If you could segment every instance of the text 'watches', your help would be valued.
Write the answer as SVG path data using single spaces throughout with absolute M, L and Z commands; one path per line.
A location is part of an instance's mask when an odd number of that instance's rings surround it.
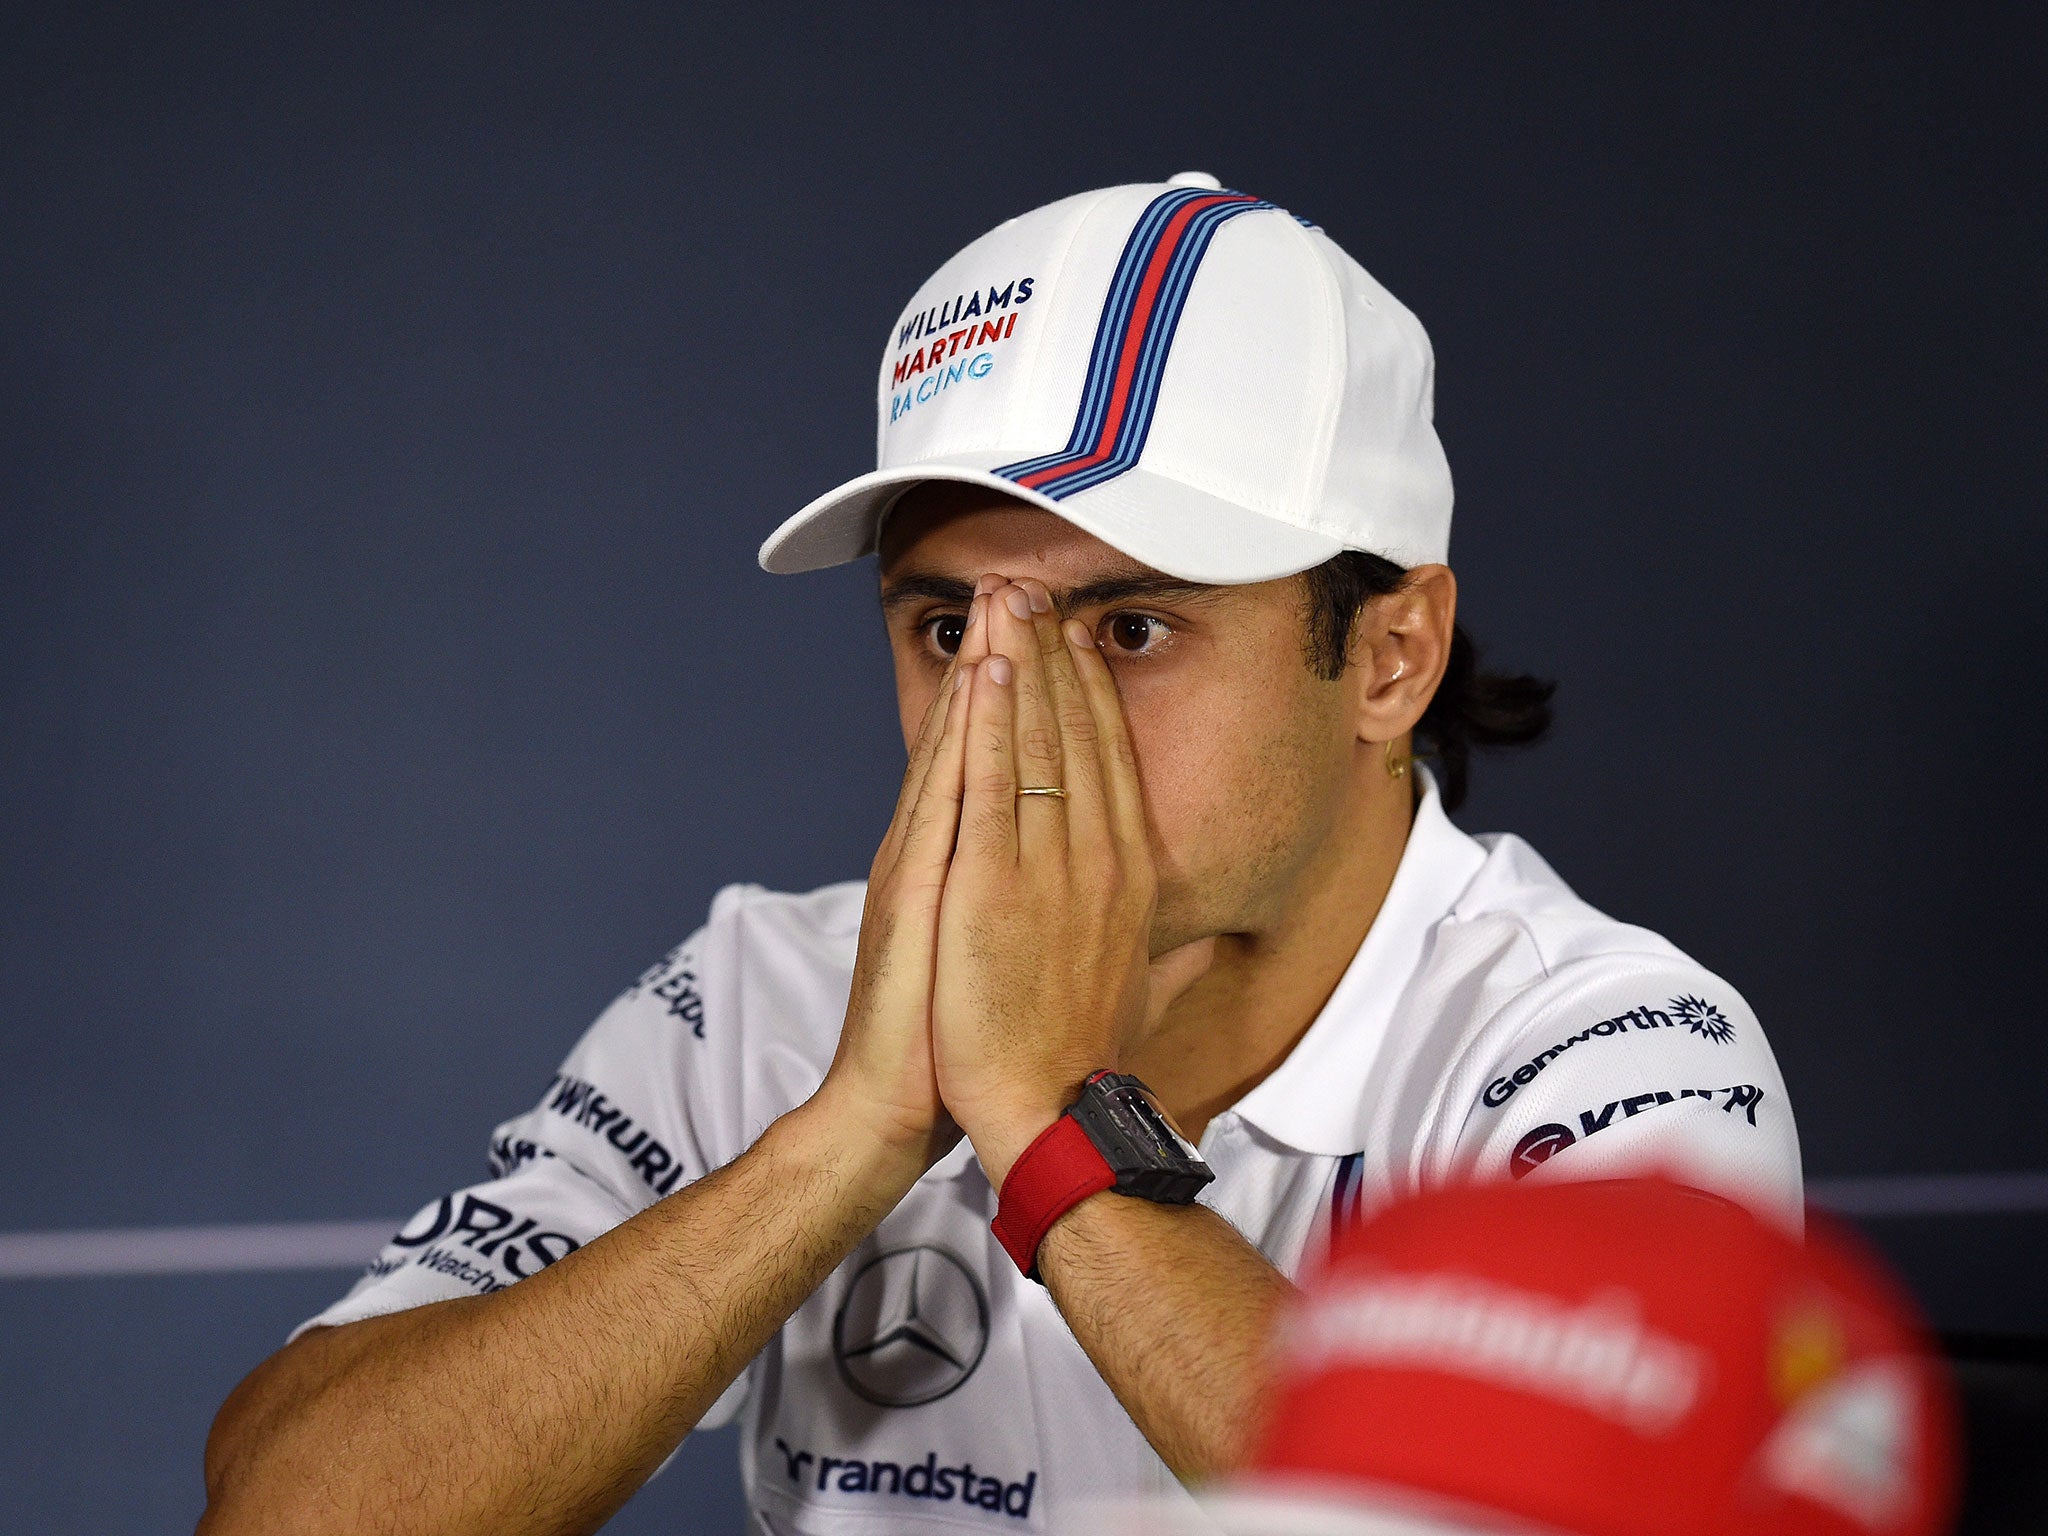
M 1036 1254 L 1046 1233 L 1067 1210 L 1094 1193 L 1108 1191 L 1167 1204 L 1189 1204 L 1215 1176 L 1193 1147 L 1176 1131 L 1144 1084 L 1134 1076 L 1104 1070 L 1087 1078 L 1076 1101 L 1021 1154 L 1004 1181 L 992 1230 L 1022 1273 L 1037 1280 Z

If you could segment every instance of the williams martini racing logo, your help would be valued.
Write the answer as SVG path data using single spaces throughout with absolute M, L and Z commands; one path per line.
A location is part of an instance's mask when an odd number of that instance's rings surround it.
M 907 318 L 901 326 L 891 372 L 889 419 L 892 424 L 949 388 L 986 377 L 998 363 L 1002 346 L 1016 334 L 1021 308 L 1031 299 L 1036 278 L 1027 276 L 955 296 Z
M 1756 1125 L 1757 1110 L 1766 1094 L 1756 1085 L 1742 1084 L 1716 1089 L 1687 1088 L 1676 1091 L 1653 1091 L 1609 1102 L 1597 1110 L 1584 1110 L 1578 1116 L 1578 1130 L 1562 1123 L 1548 1123 L 1531 1129 L 1517 1142 L 1508 1159 L 1508 1172 L 1518 1180 L 1575 1142 L 1603 1131 L 1621 1119 L 1628 1119 L 1661 1106 L 1688 1100 L 1702 1101 L 1702 1107 L 1716 1104 L 1724 1115 L 1742 1111 L 1749 1125 Z
M 1505 1104 L 1519 1089 L 1535 1079 L 1557 1057 L 1576 1046 L 1592 1040 L 1626 1034 L 1631 1030 L 1682 1029 L 1719 1045 L 1733 1042 L 1736 1027 L 1715 1004 L 1689 994 L 1671 999 L 1663 1009 L 1645 1005 L 1597 1023 L 1545 1049 L 1510 1073 L 1491 1082 L 1482 1094 L 1482 1104 L 1493 1109 Z

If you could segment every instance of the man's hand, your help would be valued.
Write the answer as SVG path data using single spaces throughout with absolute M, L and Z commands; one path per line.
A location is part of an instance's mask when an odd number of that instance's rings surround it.
M 1148 954 L 1156 885 L 1136 762 L 1113 680 L 1084 625 L 1057 620 L 1044 585 L 1030 581 L 999 586 L 980 595 L 961 654 L 971 655 L 958 840 L 939 913 L 932 1035 L 938 1087 L 945 1106 L 971 1139 L 990 1181 L 999 1188 L 1016 1156 L 1064 1110 L 1090 1072 L 1115 1067 L 1162 1001 Z M 1205 950 L 1169 957 L 1160 969 L 1176 991 L 1194 980 L 1206 958 Z M 1018 793 L 1031 788 L 1059 788 L 1065 795 Z
M 814 1105 L 868 1127 L 914 1162 L 912 1179 L 957 1142 L 959 1131 L 940 1102 L 931 1046 L 931 1004 L 941 900 L 957 834 L 969 693 L 955 684 L 971 677 L 975 660 L 983 653 L 971 621 L 969 638 L 945 673 L 914 744 L 894 815 L 871 868 L 847 1013 L 838 1049 Z
M 1112 677 L 1084 626 L 1056 621 L 1045 588 L 1031 581 L 990 590 L 979 604 L 978 662 L 970 677 L 959 835 L 941 906 L 932 1029 L 939 1089 L 946 1107 L 970 1137 L 990 1182 L 999 1190 L 1016 1158 L 1069 1104 L 1090 1072 L 1115 1067 L 1173 999 L 1206 969 L 1214 944 L 1191 944 L 1151 962 L 1149 949 L 1156 881 L 1136 763 Z M 1256 1414 L 1263 1378 L 1263 1343 L 1289 1283 L 1221 1217 L 1201 1206 L 1172 1207 L 1103 1194 L 1077 1204 L 1053 1226 L 1039 1252 L 1039 1271 L 1077 1340 L 1168 1466 L 1191 1481 L 1229 1469 Z M 1027 786 L 1063 787 L 1065 796 L 1017 794 Z

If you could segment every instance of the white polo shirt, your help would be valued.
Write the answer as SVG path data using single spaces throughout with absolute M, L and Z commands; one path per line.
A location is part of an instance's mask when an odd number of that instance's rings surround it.
M 1587 1178 L 1655 1167 L 1798 1223 L 1801 1171 L 1794 1126 L 1774 1058 L 1751 1012 L 1734 990 L 1654 934 L 1611 920 L 1580 901 L 1527 845 L 1513 836 L 1469 837 L 1449 823 L 1427 778 L 1416 822 L 1383 909 L 1321 1015 L 1277 1071 L 1208 1127 L 1200 1149 L 1218 1176 L 1202 1197 L 1291 1276 L 1339 1224 L 1411 1191 L 1462 1178 Z M 795 1314 L 703 1421 L 708 1429 L 743 1416 L 742 1472 L 761 1533 L 1016 1532 L 1073 1529 L 1090 1502 L 1168 1492 L 1177 1486 L 1069 1333 L 1043 1288 L 1021 1278 L 988 1229 L 995 1198 L 965 1142 L 926 1176 Z M 399 1232 L 352 1290 L 312 1322 L 334 1324 L 512 1284 L 744 1151 L 768 1124 L 814 1092 L 835 1051 L 854 961 L 863 888 L 851 882 L 796 896 L 734 886 L 717 895 L 707 924 L 616 999 L 575 1047 L 536 1108 L 498 1128 L 489 1180 L 430 1203 Z

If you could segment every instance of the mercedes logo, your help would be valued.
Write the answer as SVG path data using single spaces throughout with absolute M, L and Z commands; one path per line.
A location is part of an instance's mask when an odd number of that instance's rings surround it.
M 886 1251 L 856 1271 L 833 1322 L 833 1350 L 839 1373 L 852 1392 L 881 1407 L 911 1407 L 935 1401 L 956 1390 L 973 1373 L 987 1347 L 990 1309 L 982 1287 L 962 1260 L 942 1247 L 919 1245 Z

